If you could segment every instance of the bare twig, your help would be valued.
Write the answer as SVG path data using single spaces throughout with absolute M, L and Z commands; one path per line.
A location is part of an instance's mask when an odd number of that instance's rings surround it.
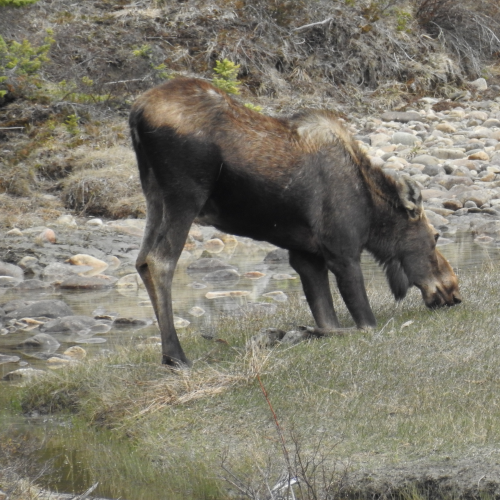
M 72 500 L 84 500 L 96 489 L 99 484 L 99 482 L 97 482 L 93 485 L 87 490 L 82 494 L 74 497 L 73 496 Z
M 326 19 L 325 20 L 305 25 L 292 29 L 292 31 L 297 31 L 315 26 L 327 24 L 329 22 L 333 20 L 333 17 L 330 17 Z

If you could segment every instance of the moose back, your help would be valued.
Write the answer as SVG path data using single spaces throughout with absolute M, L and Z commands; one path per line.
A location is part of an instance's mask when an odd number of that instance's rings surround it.
M 360 263 L 361 250 L 367 249 L 384 268 L 391 289 L 396 299 L 402 299 L 413 284 L 420 289 L 425 303 L 428 307 L 451 306 L 461 301 L 457 279 L 450 265 L 436 248 L 438 235 L 426 219 L 418 186 L 408 176 L 396 181 L 371 163 L 338 120 L 328 111 L 308 110 L 286 118 L 269 117 L 248 109 L 208 83 L 197 79 L 179 78 L 147 91 L 135 102 L 130 115 L 131 132 L 147 206 L 146 230 L 136 265 L 150 296 L 161 329 L 163 363 L 180 365 L 188 363 L 174 329 L 171 292 L 173 273 L 194 219 L 229 233 L 266 241 L 288 250 L 290 263 L 301 278 L 303 289 L 317 326 L 326 329 L 340 328 L 329 287 L 328 271 L 334 274 L 342 297 L 358 328 L 372 327 L 376 324 L 366 293 Z

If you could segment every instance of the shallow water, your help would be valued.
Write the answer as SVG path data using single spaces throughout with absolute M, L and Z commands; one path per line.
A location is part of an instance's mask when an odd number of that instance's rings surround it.
M 267 304 L 267 308 L 278 307 L 291 294 L 303 295 L 300 280 L 292 268 L 286 263 L 265 263 L 264 258 L 274 247 L 267 244 L 242 238 L 237 246 L 212 255 L 237 268 L 241 278 L 237 281 L 213 283 L 204 280 L 204 275 L 188 273 L 187 267 L 191 260 L 180 261 L 175 274 L 173 290 L 173 308 L 179 330 L 188 326 L 195 332 L 210 326 L 212 319 L 222 313 L 230 314 L 247 304 Z M 141 288 L 134 290 L 121 290 L 115 289 L 96 291 L 17 292 L 12 289 L 5 289 L 0 299 L 1 304 L 13 299 L 40 300 L 55 298 L 63 300 L 79 315 L 109 314 L 122 317 L 144 319 L 154 323 L 153 310 L 145 289 Z M 454 268 L 461 270 L 470 269 L 484 264 L 500 261 L 500 249 L 495 246 L 475 243 L 470 235 L 457 236 L 453 241 L 444 239 L 440 249 Z M 110 349 L 117 344 L 136 335 L 155 335 L 159 333 L 155 324 L 142 328 L 113 328 L 105 334 L 97 334 L 79 343 L 91 357 Z M 21 330 L 0 336 L 0 354 L 20 356 L 22 365 L 45 369 L 48 364 L 18 350 L 17 345 L 23 340 L 37 334 L 36 330 L 28 332 Z M 388 287 L 383 272 L 370 255 L 364 253 L 362 262 L 365 279 L 371 288 Z M 0 364 L 0 379 L 6 374 L 20 367 L 18 363 Z M 68 347 L 75 344 L 72 337 L 65 338 L 58 336 L 61 346 L 56 353 L 61 353 Z M 227 296 L 218 292 L 233 292 L 233 296 Z M 119 270 L 108 273 L 119 275 Z M 253 273 L 249 278 L 245 273 Z
M 237 247 L 212 255 L 236 267 L 241 276 L 236 283 L 210 283 L 203 280 L 203 275 L 194 275 L 187 272 L 188 261 L 181 261 L 176 271 L 174 283 L 174 313 L 177 318 L 189 321 L 193 333 L 207 327 L 218 314 L 235 312 L 243 305 L 250 303 L 274 304 L 279 308 L 283 298 L 292 294 L 302 294 L 301 284 L 295 272 L 286 263 L 270 264 L 264 262 L 264 258 L 273 247 L 269 245 L 242 239 Z M 153 311 L 145 289 L 141 288 L 131 291 L 121 291 L 113 289 L 107 291 L 39 293 L 21 294 L 7 289 L 0 299 L 1 304 L 17 298 L 39 300 L 50 298 L 61 298 L 72 308 L 75 314 L 90 315 L 99 313 L 153 320 Z M 475 243 L 470 234 L 455 237 L 451 242 L 444 240 L 439 249 L 457 270 L 469 270 L 487 263 L 500 262 L 500 249 L 493 245 Z M 56 458 L 57 477 L 49 477 L 47 483 L 52 488 L 68 492 L 80 492 L 89 487 L 87 475 L 77 453 L 68 442 L 68 449 L 45 449 L 40 459 Z M 103 343 L 79 344 L 88 351 L 88 356 L 95 356 L 134 336 L 158 335 L 157 327 L 152 324 L 142 329 L 122 329 L 112 328 L 107 334 L 98 334 L 91 338 L 101 338 Z M 46 369 L 48 363 L 30 357 L 29 353 L 22 353 L 16 347 L 20 341 L 36 333 L 32 331 L 9 334 L 0 336 L 0 354 L 16 355 L 29 367 Z M 42 418 L 34 419 L 20 418 L 7 423 L 21 434 L 32 432 L 34 427 L 42 428 L 46 433 L 58 425 L 56 420 Z M 363 269 L 366 282 L 370 284 L 370 289 L 387 286 L 385 277 L 380 268 L 369 255 L 363 255 Z M 245 292 L 246 295 L 209 299 L 207 293 L 236 291 Z M 0 364 L 0 377 L 20 367 L 18 363 Z M 243 276 L 249 272 L 256 272 L 264 274 L 258 280 Z M 57 352 L 61 353 L 74 342 L 62 343 Z M 7 388 L 10 383 L 0 381 L 0 390 Z M 104 495 L 108 492 L 102 486 L 96 493 Z

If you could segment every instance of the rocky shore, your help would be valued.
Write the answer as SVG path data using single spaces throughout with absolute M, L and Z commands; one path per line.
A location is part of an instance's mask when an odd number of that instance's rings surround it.
M 386 112 L 377 117 L 357 119 L 351 123 L 351 130 L 371 159 L 372 163 L 383 168 L 386 173 L 395 176 L 403 174 L 411 176 L 421 188 L 427 216 L 430 222 L 447 238 L 452 237 L 458 232 L 471 232 L 484 242 L 497 243 L 500 232 L 500 99 L 500 89 L 494 89 L 496 97 L 491 100 L 442 101 L 432 98 L 424 98 L 415 103 L 414 110 L 402 112 Z M 481 79 L 474 84 L 486 90 L 486 82 Z
M 145 224 L 144 219 L 129 219 L 106 222 L 96 218 L 86 219 L 64 214 L 46 226 L 5 230 L 0 245 L 0 293 L 5 296 L 0 307 L 1 333 L 4 339 L 23 332 L 19 345 L 38 351 L 36 357 L 57 366 L 85 356 L 83 348 L 60 352 L 57 334 L 65 333 L 65 343 L 71 338 L 76 342 L 98 343 L 97 333 L 104 334 L 112 329 L 126 326 L 141 328 L 154 321 L 150 310 L 149 319 L 111 316 L 101 311 L 89 317 L 76 314 L 59 298 L 62 292 L 76 290 L 137 290 L 143 286 L 134 266 Z M 432 98 L 424 98 L 415 103 L 413 110 L 402 112 L 386 112 L 377 117 L 352 118 L 347 125 L 373 163 L 392 176 L 410 175 L 421 188 L 427 218 L 442 234 L 441 244 L 451 243 L 458 234 L 471 233 L 477 243 L 492 247 L 500 247 L 500 96 L 484 101 L 442 101 Z M 228 251 L 232 253 L 238 244 L 243 245 L 251 252 L 252 245 L 263 247 L 246 239 L 218 233 L 214 228 L 204 228 L 193 225 L 181 259 L 195 278 L 192 287 L 204 288 L 209 285 L 205 299 L 247 297 L 250 291 L 234 289 L 241 277 L 249 282 L 264 278 L 272 268 L 272 263 L 287 263 L 286 254 L 267 245 L 268 256 L 260 267 L 242 270 L 227 263 Z M 278 303 L 288 300 L 283 290 L 266 290 L 261 286 L 261 300 L 250 304 L 265 312 L 274 312 Z M 0 352 L 0 364 L 22 365 L 5 376 L 8 380 L 33 375 L 25 362 L 15 354 Z M 270 275 L 279 280 L 297 279 L 289 269 L 282 267 Z M 206 311 L 196 304 L 188 313 L 193 317 L 201 317 Z M 176 317 L 176 326 L 180 329 L 189 325 L 189 320 Z M 487 85 L 482 80 L 477 85 Z

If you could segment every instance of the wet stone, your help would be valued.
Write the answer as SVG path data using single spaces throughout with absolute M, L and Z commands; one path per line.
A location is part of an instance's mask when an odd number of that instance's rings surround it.
M 50 321 L 40 326 L 40 331 L 48 333 L 68 333 L 77 332 L 82 330 L 89 329 L 97 324 L 97 320 L 89 316 L 71 316 L 63 317 Z
M 54 352 L 59 348 L 60 344 L 53 336 L 45 333 L 40 333 L 21 342 L 17 347 L 20 349 L 27 349 L 42 350 L 50 352 Z
M 288 297 L 284 292 L 280 291 L 273 291 L 271 292 L 265 293 L 264 292 L 263 297 L 270 298 L 275 301 L 278 302 L 286 302 L 288 299 Z
M 195 317 L 200 317 L 206 313 L 206 312 L 203 308 L 196 306 L 194 306 L 187 312 L 191 315 Z
M 390 111 L 382 114 L 380 117 L 383 121 L 389 122 L 390 121 L 394 121 L 403 123 L 407 123 L 411 121 L 422 121 L 425 119 L 417 112 L 411 112 L 413 111 L 405 112 Z
M 21 281 L 16 278 L 9 276 L 0 276 L 0 288 L 9 288 L 14 287 L 20 283 L 20 282 Z
M 69 277 L 60 283 L 60 288 L 65 289 L 84 289 L 89 290 L 104 289 L 112 287 L 118 280 L 116 277 L 103 275 L 98 275 L 93 277 L 77 276 Z
M 12 363 L 16 363 L 20 361 L 20 358 L 17 356 L 15 356 L 0 354 L 0 365 L 3 364 Z
M 137 328 L 137 327 L 141 328 L 149 325 L 151 322 L 150 320 L 136 319 L 138 318 L 117 317 L 113 323 L 113 327 L 120 328 Z
M 19 308 L 28 306 L 36 302 L 34 301 L 29 301 L 21 299 L 17 299 L 5 303 L 1 306 L 3 311 L 4 315 L 13 311 Z
M 65 350 L 63 354 L 71 358 L 71 359 L 75 359 L 80 360 L 85 358 L 87 354 L 87 352 L 82 347 L 78 346 L 73 346 Z
M 243 277 L 248 279 L 257 280 L 262 278 L 266 276 L 266 274 L 258 271 L 251 271 L 242 275 Z
M 45 374 L 44 370 L 40 370 L 32 368 L 21 368 L 7 374 L 3 377 L 3 380 L 10 381 L 19 381 L 23 380 L 28 381 L 32 380 L 32 379 Z
M 143 285 L 142 280 L 138 273 L 132 273 L 122 277 L 116 282 L 115 287 L 122 289 L 136 289 Z
M 249 302 L 245 305 L 245 309 L 249 311 L 256 312 L 261 314 L 270 315 L 274 315 L 277 310 L 277 304 L 268 302 Z
M 88 338 L 74 339 L 74 342 L 80 344 L 99 344 L 106 343 L 108 339 L 98 337 L 94 337 L 92 338 Z
M 174 316 L 174 326 L 176 329 L 180 329 L 185 328 L 190 325 L 190 321 L 180 317 Z
M 6 318 L 13 318 L 18 319 L 26 317 L 39 317 L 43 316 L 49 318 L 54 318 L 74 315 L 73 312 L 69 306 L 62 301 L 58 300 L 45 300 L 41 301 L 35 302 L 29 305 L 17 307 L 6 314 Z
M 48 265 L 43 269 L 42 274 L 43 277 L 49 280 L 54 280 L 52 281 L 63 279 L 67 277 L 88 269 L 87 267 L 80 268 L 79 266 L 75 266 L 68 264 L 59 263 L 55 262 Z
M 203 281 L 212 282 L 237 282 L 240 277 L 239 273 L 234 269 L 222 269 L 209 273 L 203 277 Z
M 235 267 L 228 264 L 218 259 L 212 258 L 202 258 L 193 262 L 187 266 L 187 272 L 191 274 L 200 273 L 204 273 L 212 272 L 220 270 L 229 269 L 235 269 Z
M 24 279 L 24 272 L 22 268 L 16 265 L 1 261 L 0 262 L 0 276 L 8 276 L 16 279 L 20 281 Z
M 15 288 L 21 290 L 39 290 L 53 288 L 53 284 L 36 279 L 30 279 L 21 282 L 16 285 Z
M 280 262 L 288 262 L 289 258 L 289 255 L 287 250 L 281 249 L 277 249 L 271 251 L 265 256 L 264 261 L 265 262 L 279 263 Z

